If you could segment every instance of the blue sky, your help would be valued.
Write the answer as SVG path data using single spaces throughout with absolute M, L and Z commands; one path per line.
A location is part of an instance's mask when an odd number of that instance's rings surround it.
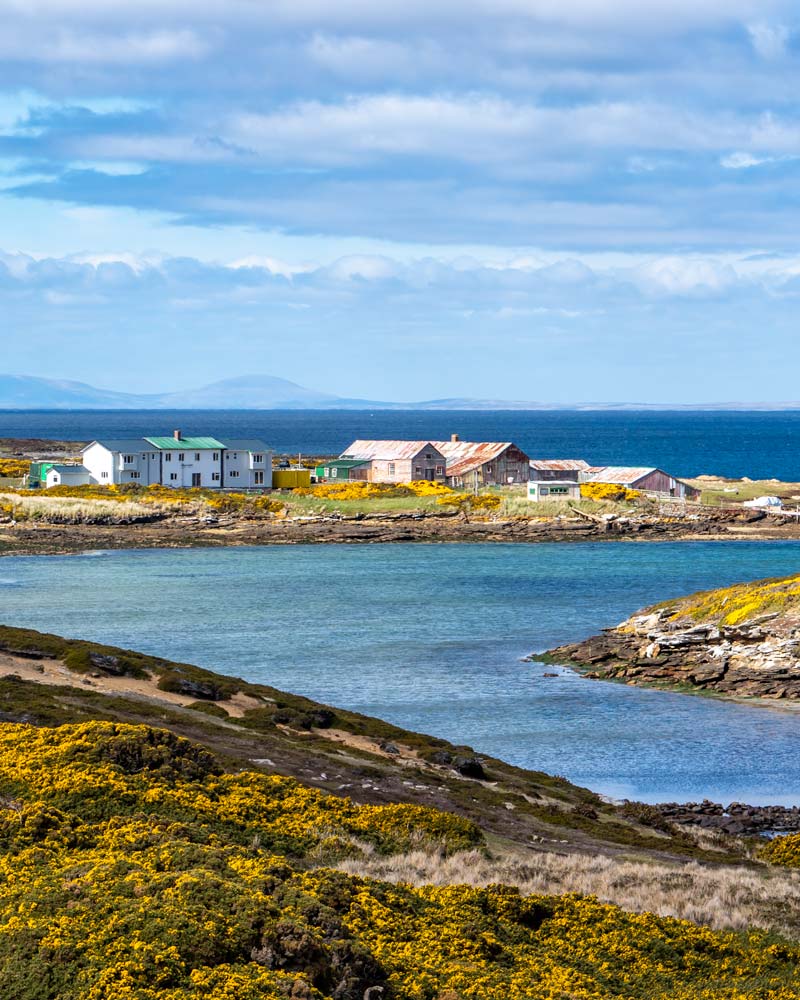
M 275 1 L 127 0 L 0 0 L 0 371 L 72 378 L 133 392 L 177 389 L 254 371 L 275 374 L 340 395 L 405 400 L 461 395 L 535 400 L 770 401 L 798 399 L 800 270 L 800 109 L 797 104 L 800 9 L 785 0 L 535 0 Z

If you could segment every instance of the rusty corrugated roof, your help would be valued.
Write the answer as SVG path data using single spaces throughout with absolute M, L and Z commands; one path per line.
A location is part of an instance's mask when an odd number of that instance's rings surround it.
M 593 467 L 590 471 L 592 472 L 591 481 L 617 484 L 622 485 L 633 485 L 652 473 L 658 470 L 654 467 L 621 467 L 610 466 L 606 467 Z
M 589 465 L 585 460 L 567 459 L 555 459 L 551 460 L 539 459 L 530 461 L 531 468 L 541 471 L 586 471 L 590 469 Z
M 447 458 L 447 465 L 446 472 L 447 476 L 459 476 L 497 458 L 507 449 L 512 446 L 513 442 L 495 442 L 437 441 L 432 443 Z
M 362 461 L 381 460 L 393 461 L 413 458 L 426 447 L 438 451 L 437 447 L 430 441 L 377 440 L 356 440 L 339 456 L 344 459 L 357 459 Z

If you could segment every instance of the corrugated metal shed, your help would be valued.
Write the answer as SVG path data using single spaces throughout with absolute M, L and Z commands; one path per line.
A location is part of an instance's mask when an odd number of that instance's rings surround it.
M 431 441 L 378 440 L 356 440 L 342 453 L 341 458 L 368 461 L 376 460 L 389 461 L 412 459 L 421 451 L 427 447 L 436 447 Z
M 530 460 L 530 466 L 537 471 L 586 471 L 590 469 L 589 464 L 583 460 L 567 459 L 556 459 L 550 460 L 538 459 Z
M 512 446 L 512 442 L 497 442 L 435 441 L 431 443 L 447 458 L 447 477 L 459 476 L 496 459 L 508 448 Z
M 608 483 L 623 485 L 633 485 L 658 470 L 654 467 L 610 467 L 595 467 L 591 469 L 592 474 L 588 481 Z
M 279 470 L 277 469 L 272 471 L 272 487 L 278 489 L 284 489 L 305 488 L 310 486 L 311 476 L 311 469 L 291 469 Z
M 155 437 L 149 437 L 144 440 L 157 450 L 176 451 L 224 450 L 226 445 L 212 437 L 182 437 L 178 439 L 172 436 L 159 436 Z

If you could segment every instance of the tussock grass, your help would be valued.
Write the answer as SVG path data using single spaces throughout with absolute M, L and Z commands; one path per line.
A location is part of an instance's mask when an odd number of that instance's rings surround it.
M 503 496 L 503 501 L 497 515 L 501 517 L 524 518 L 529 519 L 563 517 L 576 518 L 574 507 L 596 516 L 607 514 L 619 515 L 631 510 L 634 505 L 630 502 L 598 501 L 583 499 L 577 501 L 559 500 L 552 500 L 536 502 L 529 501 L 525 495 Z
M 647 912 L 684 919 L 719 930 L 743 930 L 755 928 L 772 931 L 796 940 L 800 938 L 800 872 L 752 867 L 706 866 L 695 863 L 676 865 L 624 861 L 611 857 L 540 852 L 525 860 L 493 858 L 476 849 L 445 856 L 418 850 L 391 857 L 370 856 L 342 861 L 338 867 L 347 873 L 418 886 L 460 884 L 477 887 L 500 883 L 517 886 L 524 895 L 577 893 L 594 896 L 633 912 Z
M 17 521 L 35 521 L 52 524 L 121 524 L 139 521 L 149 521 L 161 515 L 152 505 L 145 505 L 129 501 L 118 501 L 61 497 L 34 497 L 23 495 L 0 493 L 0 510 Z

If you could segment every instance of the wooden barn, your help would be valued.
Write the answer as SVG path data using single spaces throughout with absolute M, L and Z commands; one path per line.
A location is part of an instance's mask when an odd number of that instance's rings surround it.
M 701 492 L 690 485 L 658 468 L 652 467 L 609 467 L 592 467 L 579 475 L 581 482 L 609 483 L 623 485 L 629 488 L 687 500 L 697 500 Z
M 458 488 L 473 488 L 477 486 L 527 483 L 530 477 L 530 457 L 512 442 L 462 442 L 455 433 L 449 441 L 434 441 L 434 446 L 445 456 L 447 464 L 446 473 L 448 485 Z
M 341 460 L 354 462 L 365 467 L 358 472 L 358 478 L 365 478 L 369 481 L 390 483 L 423 480 L 445 482 L 446 458 L 431 441 L 378 440 L 357 440 L 340 456 Z

